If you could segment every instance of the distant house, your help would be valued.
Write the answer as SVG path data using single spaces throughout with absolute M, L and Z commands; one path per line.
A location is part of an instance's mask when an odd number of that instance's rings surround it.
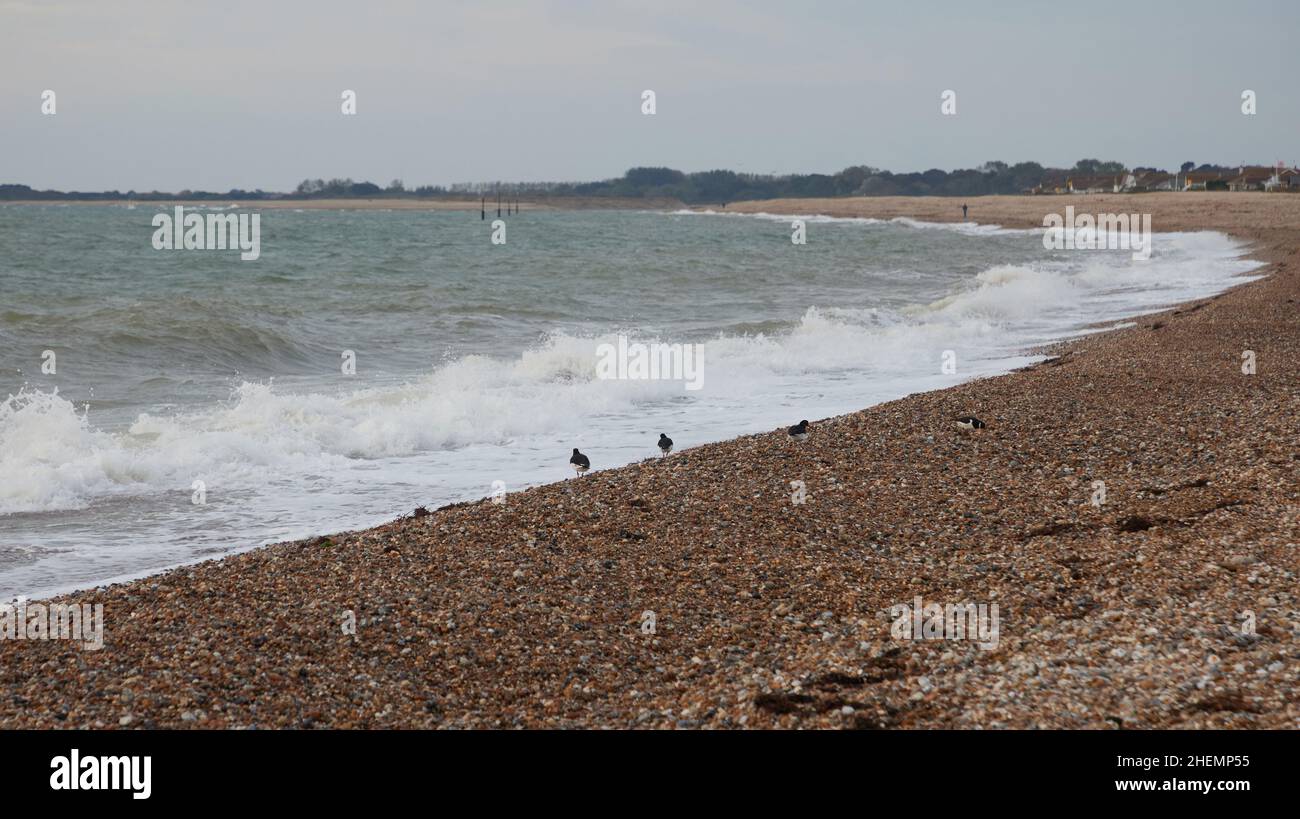
M 1062 173 L 1058 171 L 1045 173 L 1037 185 L 1022 191 L 1029 194 L 1088 194 L 1172 191 L 1285 191 L 1300 192 L 1300 168 L 1257 166 L 1240 166 L 1237 171 L 1196 171 L 1171 173 L 1157 169 L 1140 167 L 1117 174 L 1089 175 Z
M 1058 171 L 1053 172 L 1049 171 L 1040 179 L 1038 184 L 1028 189 L 1027 193 L 1039 195 L 1044 194 L 1064 194 L 1069 192 L 1068 182 L 1069 176 Z
M 1182 175 L 1182 190 L 1186 191 L 1227 189 L 1227 182 L 1219 172 L 1189 172 Z
M 1279 186 L 1280 181 L 1278 177 L 1279 169 L 1260 166 L 1241 166 L 1237 174 L 1227 180 L 1228 189 L 1234 191 L 1257 191 L 1270 190 Z
M 1114 183 L 1113 192 L 1141 192 L 1165 190 L 1174 190 L 1176 176 L 1153 168 L 1137 168 L 1116 176 Z
M 1265 190 L 1272 190 L 1291 191 L 1300 190 L 1300 169 L 1292 168 L 1279 167 L 1274 177 L 1266 185 Z
M 1131 191 L 1170 191 L 1175 189 L 1176 175 L 1156 170 L 1146 170 L 1136 173 L 1135 181 Z
M 1110 175 L 1101 175 L 1097 176 L 1072 176 L 1067 179 L 1067 190 L 1072 193 L 1094 194 L 1101 193 L 1115 193 L 1120 192 L 1123 175 L 1116 176 Z

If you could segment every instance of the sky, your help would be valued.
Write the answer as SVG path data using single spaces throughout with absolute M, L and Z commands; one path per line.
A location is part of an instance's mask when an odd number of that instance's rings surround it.
M 631 166 L 666 166 L 688 171 L 724 168 L 756 173 L 831 173 L 856 164 L 905 172 L 1029 160 L 1064 168 L 1085 157 L 1174 170 L 1184 161 L 1218 164 L 1300 162 L 1300 7 L 1290 0 L 1049 3 L 828 0 L 741 2 L 737 0 L 434 0 L 165 2 L 161 0 L 0 0 L 0 182 L 66 190 L 290 190 L 305 178 L 349 177 L 379 184 L 591 180 L 618 176 Z M 356 93 L 356 115 L 341 113 L 343 91 Z M 955 92 L 956 115 L 941 113 L 942 93 Z M 644 90 L 655 91 L 655 114 L 641 113 Z M 1256 114 L 1241 113 L 1245 90 L 1255 91 Z M 55 91 L 55 114 L 41 113 L 45 90 Z

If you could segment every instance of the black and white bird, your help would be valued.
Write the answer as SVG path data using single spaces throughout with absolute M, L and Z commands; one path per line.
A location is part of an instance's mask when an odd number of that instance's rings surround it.
M 590 469 L 590 461 L 588 457 L 580 452 L 577 448 L 574 448 L 569 462 L 574 468 L 576 475 L 580 476 Z
M 799 424 L 789 427 L 788 433 L 794 440 L 801 441 L 807 439 L 809 422 L 803 419 Z
M 661 433 L 658 442 L 658 447 L 661 452 L 661 456 L 666 456 L 673 450 L 673 443 L 672 439 L 668 438 L 665 434 Z
M 959 428 L 965 431 L 972 431 L 985 428 L 985 423 L 979 419 L 973 416 L 964 416 L 955 420 Z

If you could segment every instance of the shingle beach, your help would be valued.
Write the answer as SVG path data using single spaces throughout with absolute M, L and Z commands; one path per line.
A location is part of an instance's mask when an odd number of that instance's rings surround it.
M 970 198 L 970 220 L 1012 227 L 1039 227 L 1049 211 L 1152 213 L 1155 231 L 1220 230 L 1247 242 L 1267 278 L 1045 351 L 1051 358 L 1024 370 L 812 422 L 807 441 L 794 442 L 784 429 L 683 450 L 618 469 L 598 469 L 579 478 L 398 519 L 374 529 L 283 543 L 60 599 L 105 606 L 105 648 L 95 652 L 66 641 L 0 640 L 0 728 L 1291 728 L 1300 724 L 1300 222 L 1300 195 L 1174 193 L 1120 196 Z M 998 645 L 986 650 L 972 641 L 895 639 L 890 608 L 916 601 L 998 605 Z M 952 199 L 857 198 L 731 203 L 727 211 L 958 221 L 962 202 Z M 951 420 L 969 413 L 988 426 L 965 434 Z M 1244 351 L 1253 351 L 1257 371 L 1243 374 Z M 796 504 L 791 483 L 801 481 L 805 497 Z

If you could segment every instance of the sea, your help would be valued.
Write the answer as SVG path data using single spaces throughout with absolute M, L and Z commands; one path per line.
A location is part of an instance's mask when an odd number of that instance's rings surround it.
M 403 514 L 573 477 L 568 459 L 575 446 L 590 457 L 593 472 L 655 457 L 660 432 L 683 448 L 823 418 L 1016 368 L 1040 359 L 1040 345 L 1116 326 L 1166 306 L 1215 294 L 1244 281 L 1259 267 L 1235 240 L 1218 233 L 1156 233 L 1146 261 L 1125 250 L 1047 249 L 1042 232 L 976 224 L 681 211 L 529 210 L 504 216 L 494 244 L 495 212 L 263 209 L 221 203 L 197 212 L 259 216 L 260 255 L 244 261 L 237 250 L 155 249 L 153 219 L 171 206 L 137 205 L 0 205 L 0 599 L 35 598 L 135 577 L 280 541 L 371 526 Z M 692 380 L 667 365 L 645 379 L 643 369 L 602 367 L 602 358 L 617 350 L 685 352 L 701 365 Z M 806 243 L 793 243 L 795 218 L 803 220 Z

